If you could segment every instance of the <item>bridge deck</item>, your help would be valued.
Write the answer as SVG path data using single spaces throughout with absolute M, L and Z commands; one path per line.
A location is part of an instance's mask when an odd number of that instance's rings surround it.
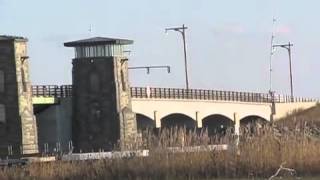
M 198 89 L 189 89 L 167 88 L 158 88 L 136 87 L 131 87 L 130 91 L 132 98 L 145 98 L 168 99 L 181 99 L 204 100 L 220 101 L 243 102 L 270 103 L 273 102 L 277 103 L 300 102 L 313 102 L 318 101 L 314 99 L 302 98 L 294 97 L 293 100 L 290 96 L 284 95 L 274 95 L 266 93 L 241 92 L 231 91 L 208 90 Z M 53 85 L 32 85 L 33 101 L 35 104 L 50 103 L 56 102 L 53 98 L 57 98 L 72 97 L 72 85 L 65 85 L 61 86 Z
M 54 104 L 58 103 L 58 98 L 57 98 L 53 96 L 48 97 L 47 95 L 47 97 L 43 96 L 33 96 L 32 99 L 32 103 L 35 104 L 41 105 L 42 104 Z

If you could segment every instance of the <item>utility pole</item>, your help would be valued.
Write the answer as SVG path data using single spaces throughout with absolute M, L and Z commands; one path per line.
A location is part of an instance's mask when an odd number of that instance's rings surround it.
M 276 20 L 277 19 L 273 18 L 272 31 L 271 39 L 270 50 L 269 65 L 269 72 L 270 70 L 269 74 L 270 72 L 269 77 L 269 93 L 273 93 L 272 88 L 272 58 L 274 53 L 274 49 L 273 45 L 275 38 L 275 32 L 274 32 Z
M 189 88 L 188 71 L 187 57 L 186 48 L 186 41 L 185 30 L 189 28 L 187 27 L 183 24 L 182 27 L 166 28 L 165 31 L 166 33 L 171 30 L 176 31 L 181 33 L 183 40 L 184 55 L 185 71 L 185 75 L 186 87 L 187 91 Z
M 295 101 L 294 100 L 293 93 L 293 84 L 292 69 L 291 51 L 291 47 L 294 45 L 289 42 L 288 44 L 273 45 L 274 49 L 275 48 L 279 47 L 287 49 L 289 58 L 289 65 L 290 81 L 290 86 L 291 98 L 291 102 Z

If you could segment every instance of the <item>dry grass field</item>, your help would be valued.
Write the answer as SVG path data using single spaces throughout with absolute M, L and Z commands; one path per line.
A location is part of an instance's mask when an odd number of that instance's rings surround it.
M 275 174 L 281 165 L 295 170 L 295 172 L 283 171 L 279 173 L 279 176 L 287 175 L 299 177 L 320 175 L 320 106 L 304 111 L 299 111 L 272 125 L 266 125 L 249 133 L 242 134 L 237 145 L 237 138 L 229 133 L 222 137 L 208 137 L 206 132 L 192 132 L 188 133 L 183 129 L 176 129 L 163 131 L 157 136 L 147 132 L 143 140 L 134 144 L 137 146 L 150 149 L 150 157 L 141 157 L 122 159 L 110 159 L 94 161 L 62 162 L 32 164 L 20 167 L 7 167 L 0 170 L 0 179 L 157 179 L 161 180 L 166 179 L 201 179 L 224 178 L 268 178 Z M 222 144 L 225 143 L 229 144 L 228 151 L 221 151 L 182 153 L 174 154 L 166 150 L 167 147 L 178 146 L 186 146 L 216 144 Z

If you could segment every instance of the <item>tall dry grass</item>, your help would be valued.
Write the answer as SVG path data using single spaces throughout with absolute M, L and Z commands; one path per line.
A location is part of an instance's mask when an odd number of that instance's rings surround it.
M 265 178 L 269 177 L 275 173 L 281 164 L 285 162 L 285 166 L 296 170 L 298 176 L 311 176 L 320 174 L 320 139 L 312 128 L 319 126 L 311 121 L 301 124 L 297 123 L 293 128 L 286 127 L 285 120 L 281 122 L 271 125 L 267 125 L 253 131 L 241 131 L 244 133 L 240 137 L 238 147 L 236 143 L 238 139 L 229 132 L 222 136 L 209 137 L 206 131 L 193 131 L 189 132 L 185 129 L 181 129 L 163 130 L 156 135 L 150 132 L 145 132 L 144 136 L 139 141 L 135 142 L 133 148 L 137 148 L 141 147 L 150 149 L 150 156 L 144 158 L 138 157 L 123 159 L 108 159 L 95 161 L 61 162 L 32 164 L 20 167 L 3 168 L 0 172 L 0 179 L 162 179 L 208 179 L 220 177 L 237 178 Z M 223 144 L 228 143 L 230 148 L 226 151 L 214 151 L 186 153 L 173 153 L 167 150 L 167 147 L 180 147 L 200 145 L 205 146 L 211 144 Z M 309 111 L 305 117 L 301 111 L 297 114 L 287 118 L 309 118 Z M 319 108 L 314 110 L 319 112 Z

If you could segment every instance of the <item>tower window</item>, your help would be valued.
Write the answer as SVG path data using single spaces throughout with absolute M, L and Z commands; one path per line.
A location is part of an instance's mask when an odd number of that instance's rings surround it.
M 22 66 L 21 69 L 21 76 L 22 80 L 23 92 L 27 92 L 27 84 L 25 74 L 24 68 Z
M 5 91 L 5 81 L 4 83 L 5 80 L 4 75 L 4 71 L 0 70 L 0 93 Z
M 94 72 L 91 72 L 89 81 L 90 91 L 92 93 L 96 93 L 100 92 L 100 78 L 98 73 L 93 71 Z
M 97 46 L 87 46 L 75 47 L 75 57 L 78 58 L 99 57 L 103 57 L 118 56 L 122 56 L 123 49 L 122 45 L 99 45 Z
M 126 91 L 126 85 L 124 75 L 123 70 L 121 70 L 121 78 L 122 90 L 125 91 Z
M 6 118 L 5 109 L 5 105 L 1 104 L 0 105 L 0 123 L 6 123 Z

